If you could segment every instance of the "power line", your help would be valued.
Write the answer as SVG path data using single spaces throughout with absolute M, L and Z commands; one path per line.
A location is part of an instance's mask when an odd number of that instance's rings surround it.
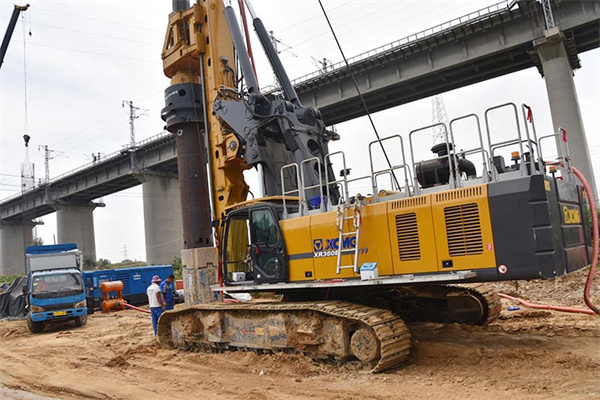
M 114 36 L 97 33 L 86 31 L 78 30 L 67 28 L 50 25 L 37 22 L 29 22 L 30 25 L 32 25 L 70 32 L 86 34 L 87 35 L 95 36 L 117 40 L 142 44 L 156 46 L 161 46 L 160 43 L 147 42 L 139 40 L 125 38 L 123 37 Z M 7 17 L 0 17 L 3 19 L 10 19 Z
M 129 56 L 111 54 L 81 50 L 72 49 L 44 44 L 36 43 L 28 43 L 31 45 L 50 48 L 60 50 L 71 52 L 86 54 L 101 56 L 105 57 L 109 57 L 113 59 L 123 59 L 142 62 L 155 64 L 160 61 L 154 61 L 132 57 L 127 57 Z
M 159 32 L 156 30 L 145 27 L 122 23 L 95 18 L 80 15 L 61 12 L 54 10 L 50 10 L 42 8 L 36 7 L 35 9 L 39 11 L 57 14 L 71 17 L 83 19 L 92 21 L 99 22 L 131 28 L 149 31 L 154 32 Z

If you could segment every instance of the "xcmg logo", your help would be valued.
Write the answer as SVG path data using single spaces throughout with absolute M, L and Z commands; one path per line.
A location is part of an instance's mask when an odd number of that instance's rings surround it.
M 331 239 L 317 239 L 313 240 L 313 249 L 315 252 L 320 251 L 331 251 L 339 249 L 339 238 L 333 238 Z M 342 249 L 347 249 L 356 247 L 356 235 L 351 237 L 344 237 L 342 244 Z
M 340 238 L 333 238 L 329 239 L 313 239 L 313 250 L 315 258 L 324 257 L 337 256 L 340 248 Z M 342 245 L 341 247 L 343 250 L 348 249 L 354 249 L 356 246 L 356 236 L 349 237 L 345 237 L 342 241 Z M 363 254 L 368 252 L 368 248 L 362 248 L 358 251 Z

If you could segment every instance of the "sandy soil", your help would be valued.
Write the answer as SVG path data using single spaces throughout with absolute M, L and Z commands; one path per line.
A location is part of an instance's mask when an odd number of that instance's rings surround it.
M 87 326 L 56 325 L 37 335 L 29 334 L 24 321 L 0 322 L 0 385 L 0 398 L 21 399 L 172 399 L 295 400 L 313 398 L 330 400 L 363 399 L 554 399 L 600 399 L 600 318 L 522 309 L 518 311 L 503 311 L 500 320 L 487 327 L 429 324 L 410 324 L 414 348 L 409 360 L 400 368 L 380 374 L 370 374 L 352 363 L 341 365 L 318 363 L 299 354 L 263 354 L 236 352 L 217 354 L 188 353 L 158 348 L 154 340 L 149 316 L 135 311 L 127 311 L 105 315 L 97 313 L 90 317 Z M 518 291 L 512 283 L 495 284 L 499 290 L 533 300 L 580 306 L 584 270 L 566 277 L 548 282 L 520 283 Z M 600 291 L 594 290 L 595 299 L 600 299 Z

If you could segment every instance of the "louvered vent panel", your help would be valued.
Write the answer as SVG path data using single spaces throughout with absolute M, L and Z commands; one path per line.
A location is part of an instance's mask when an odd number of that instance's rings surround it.
M 457 189 L 436 194 L 435 199 L 437 203 L 462 199 L 476 196 L 480 196 L 482 193 L 482 186 L 473 187 Z
M 449 255 L 453 257 L 460 256 L 483 254 L 483 244 L 479 214 L 477 203 L 470 203 L 455 206 L 444 208 Z
M 401 261 L 408 261 L 419 260 L 421 256 L 416 214 L 414 213 L 408 213 L 406 214 L 400 214 L 395 217 L 396 222 L 398 246 L 399 250 L 399 256 Z
M 391 207 L 392 210 L 421 206 L 427 204 L 427 196 L 417 196 L 419 197 L 415 197 L 399 200 L 392 202 Z

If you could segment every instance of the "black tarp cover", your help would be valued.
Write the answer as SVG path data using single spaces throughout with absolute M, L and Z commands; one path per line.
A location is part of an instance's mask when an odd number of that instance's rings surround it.
M 25 296 L 22 292 L 22 287 L 27 283 L 27 276 L 16 278 L 4 293 L 0 293 L 0 318 L 13 317 L 21 317 L 26 315 L 26 300 Z

